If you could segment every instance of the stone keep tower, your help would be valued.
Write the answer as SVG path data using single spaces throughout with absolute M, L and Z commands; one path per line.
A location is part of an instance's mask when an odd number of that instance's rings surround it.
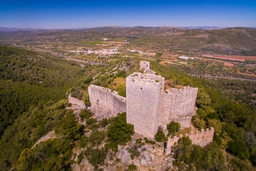
M 134 131 L 139 134 L 149 138 L 154 138 L 155 135 L 158 129 L 160 116 L 160 110 L 161 97 L 163 92 L 164 86 L 164 78 L 160 76 L 156 75 L 148 74 L 137 73 L 133 73 L 127 77 L 126 82 L 126 102 L 127 122 L 134 125 Z

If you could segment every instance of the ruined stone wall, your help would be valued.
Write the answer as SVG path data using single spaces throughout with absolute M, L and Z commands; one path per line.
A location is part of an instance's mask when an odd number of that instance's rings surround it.
M 140 61 L 140 70 L 143 69 L 150 69 L 150 62 L 146 61 Z
M 214 128 L 211 127 L 209 130 L 209 128 L 205 129 L 207 130 L 201 129 L 201 131 L 198 131 L 194 133 L 189 134 L 189 137 L 192 141 L 192 143 L 203 147 L 210 143 L 211 142 L 212 142 L 214 134 Z
M 91 104 L 91 111 L 95 114 L 97 118 L 101 119 L 102 118 L 109 118 L 117 116 L 118 113 L 126 112 L 126 100 L 124 97 L 120 96 L 115 92 L 113 92 L 109 89 L 102 87 L 94 85 L 91 85 L 88 87 L 88 91 Z
M 153 139 L 157 131 L 159 125 L 160 109 L 160 101 L 163 89 L 164 82 L 164 78 L 160 76 L 147 74 L 138 73 L 134 73 L 127 77 L 126 81 L 127 115 L 127 122 L 133 124 L 135 133 L 137 133 L 146 137 Z
M 205 129 L 201 129 L 201 131 L 197 131 L 193 133 L 187 134 L 185 134 L 185 137 L 189 137 L 190 140 L 191 138 L 192 144 L 198 145 L 202 147 L 203 147 L 212 142 L 214 134 L 214 128 L 207 128 L 204 130 Z M 175 137 L 169 137 L 167 142 L 166 151 L 166 155 L 170 154 L 171 153 L 171 149 L 177 142 L 178 144 L 178 140 L 184 136 L 182 135 L 178 136 L 180 137 L 173 136 Z
M 150 62 L 146 61 L 140 61 L 140 70 L 144 70 L 142 71 L 147 74 L 155 75 L 155 72 L 154 71 L 150 69 Z
M 72 105 L 70 107 L 66 107 L 66 109 L 72 109 L 74 113 L 75 114 L 79 114 L 81 110 L 86 108 L 86 107 L 83 100 L 80 100 L 71 96 L 71 94 L 69 94 L 68 98 L 68 102 Z
M 162 95 L 161 104 L 161 114 L 160 123 L 161 125 L 165 125 L 169 123 L 174 120 L 180 123 L 182 128 L 190 127 L 191 123 L 191 118 L 195 113 L 195 105 L 198 89 L 199 88 L 185 87 L 181 89 L 179 89 L 173 88 L 169 90 L 165 91 L 166 92 Z
M 182 135 L 181 134 L 178 138 L 177 136 L 172 137 L 168 137 L 167 144 L 166 145 L 165 154 L 167 155 L 171 153 L 171 148 L 178 143 L 178 140 L 184 136 Z
M 126 98 L 121 96 L 120 97 L 116 91 L 113 96 L 113 100 L 112 104 L 113 102 L 112 108 L 112 112 L 114 116 L 111 117 L 114 117 L 116 116 L 116 114 L 124 112 L 126 112 Z
M 82 100 L 80 100 L 71 96 L 71 95 L 70 93 L 68 97 L 68 101 L 72 106 L 72 107 L 80 109 L 84 109 L 85 107 L 84 101 Z

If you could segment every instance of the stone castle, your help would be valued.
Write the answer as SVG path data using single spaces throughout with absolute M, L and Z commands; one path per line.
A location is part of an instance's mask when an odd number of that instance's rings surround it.
M 196 109 L 195 105 L 198 89 L 199 88 L 185 87 L 181 89 L 172 88 L 167 90 L 164 89 L 165 80 L 162 76 L 154 74 L 156 73 L 150 69 L 150 63 L 146 61 L 140 61 L 140 69 L 144 69 L 144 73 L 136 72 L 130 75 L 126 79 L 126 98 L 118 95 L 116 92 L 106 88 L 94 85 L 89 85 L 88 91 L 91 104 L 91 110 L 99 119 L 104 118 L 109 118 L 117 116 L 118 113 L 126 112 L 127 122 L 133 124 L 135 133 L 151 139 L 153 139 L 159 127 L 166 131 L 166 125 L 173 121 L 181 123 L 181 128 L 190 128 L 192 116 L 196 115 Z M 204 146 L 212 141 L 214 132 L 213 128 L 198 132 L 187 134 L 194 144 Z M 168 138 L 167 145 L 167 154 L 170 153 L 170 148 L 181 137 L 174 137 L 172 138 Z

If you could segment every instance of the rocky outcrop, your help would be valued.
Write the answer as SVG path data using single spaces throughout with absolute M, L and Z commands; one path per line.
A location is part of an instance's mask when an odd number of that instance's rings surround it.
M 153 145 L 146 144 L 137 149 L 138 153 L 139 151 L 139 156 L 134 157 L 132 160 L 131 155 L 129 152 L 129 149 L 130 147 L 135 145 L 135 143 L 124 146 L 118 146 L 118 150 L 117 155 L 116 153 L 117 158 L 121 159 L 121 162 L 127 165 L 132 164 L 132 163 L 138 167 L 147 167 L 149 168 L 155 165 L 155 156 L 154 152 Z

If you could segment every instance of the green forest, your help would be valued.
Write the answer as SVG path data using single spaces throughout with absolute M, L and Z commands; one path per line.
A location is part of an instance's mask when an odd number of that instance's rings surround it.
M 67 61 L 49 54 L 45 54 L 22 49 L 2 46 L 0 46 L 0 111 L 1 114 L 0 119 L 0 136 L 2 136 L 3 132 L 8 126 L 12 124 L 17 117 L 28 110 L 31 105 L 42 105 L 47 102 L 51 101 L 55 102 L 58 100 L 65 98 L 66 93 L 72 86 L 81 82 L 88 69 L 79 67 L 76 63 L 71 63 Z
M 80 163 L 85 156 L 95 170 L 102 170 L 106 158 L 120 164 L 120 159 L 113 157 L 118 149 L 118 145 L 124 145 L 130 141 L 134 133 L 133 125 L 127 124 L 125 113 L 120 114 L 114 118 L 97 121 L 89 110 L 82 110 L 78 117 L 73 114 L 72 110 L 65 108 L 69 106 L 67 99 L 68 93 L 78 94 L 84 101 L 88 103 L 87 87 L 91 83 L 108 87 L 113 87 L 124 95 L 123 79 L 138 66 L 139 59 L 122 59 L 110 63 L 106 66 L 93 66 L 87 65 L 81 66 L 76 63 L 45 53 L 4 46 L 0 46 L 0 134 L 1 138 L 0 143 L 1 150 L 0 157 L 0 170 L 72 170 L 72 165 Z M 177 145 L 173 147 L 174 166 L 181 170 L 256 170 L 256 113 L 254 108 L 243 100 L 226 95 L 217 85 L 208 80 L 191 77 L 168 66 L 163 66 L 155 62 L 151 62 L 152 70 L 163 76 L 167 80 L 171 79 L 174 84 L 199 88 L 196 104 L 197 114 L 193 119 L 193 125 L 200 129 L 214 126 L 215 132 L 213 142 L 204 148 L 192 144 L 188 138 L 182 138 Z M 42 142 L 35 146 L 36 142 L 50 131 L 54 131 L 54 136 L 47 141 Z M 171 122 L 168 126 L 170 136 L 178 131 L 180 126 Z M 125 63 L 129 66 L 127 71 L 121 70 L 108 74 L 121 63 Z M 138 156 L 137 146 L 129 150 L 133 157 Z M 138 141 L 137 145 L 156 143 L 145 139 L 142 143 Z M 83 149 L 74 157 L 73 150 L 78 148 Z M 136 166 L 132 164 L 125 169 L 136 170 Z M 159 141 L 166 141 L 164 135 L 160 135 Z M 236 86 L 252 86 L 240 83 Z M 227 81 L 223 86 L 232 84 Z M 83 96 L 77 92 L 85 92 Z M 79 122 L 86 122 L 85 126 Z

